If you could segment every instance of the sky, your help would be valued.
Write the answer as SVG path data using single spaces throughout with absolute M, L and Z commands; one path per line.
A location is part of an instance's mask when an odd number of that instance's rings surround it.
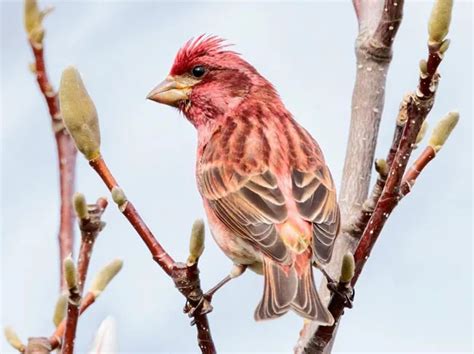
M 276 87 L 290 112 L 319 141 L 335 180 L 340 185 L 350 117 L 350 102 L 355 73 L 354 42 L 357 24 L 350 1 L 282 2 L 213 2 L 65 1 L 52 3 L 56 10 L 45 19 L 45 52 L 51 81 L 57 89 L 62 70 L 69 65 L 77 66 L 99 113 L 102 136 L 102 153 L 122 187 L 167 250 L 178 260 L 186 260 L 190 228 L 194 220 L 205 216 L 194 178 L 196 133 L 192 125 L 171 108 L 145 100 L 146 94 L 167 75 L 177 50 L 188 39 L 203 33 L 222 35 Z M 358 283 L 354 308 L 345 312 L 334 349 L 339 352 L 472 352 L 472 62 L 472 2 L 456 1 L 450 35 L 451 45 L 440 67 L 442 76 L 435 105 L 428 119 L 431 128 L 447 111 L 458 110 L 462 118 L 446 145 L 420 177 L 414 189 L 390 217 Z M 1 1 L 1 308 L 0 325 L 12 325 L 23 339 L 32 336 L 48 336 L 53 330 L 51 318 L 58 291 L 58 249 L 56 240 L 59 205 L 55 147 L 45 103 L 27 66 L 33 60 L 22 25 L 22 3 Z M 102 320 L 111 315 L 115 320 L 120 353 L 152 353 L 197 352 L 195 330 L 182 313 L 184 302 L 162 270 L 155 265 L 141 241 L 112 204 L 103 216 L 108 225 L 98 238 L 92 259 L 89 278 L 113 258 L 123 258 L 124 268 L 100 298 L 80 319 L 77 336 L 77 351 L 86 353 Z M 262 295 L 263 279 L 250 271 L 221 290 L 213 300 L 214 311 L 208 316 L 218 352 L 263 353 L 291 353 L 303 321 L 292 313 L 277 320 L 261 323 L 253 322 L 253 312 Z M 403 20 L 394 47 L 394 57 L 388 76 L 385 107 L 376 155 L 383 158 L 390 144 L 398 107 L 404 94 L 417 86 L 419 60 L 426 57 L 427 23 L 432 1 L 407 1 Z M 231 263 L 208 235 L 200 266 L 203 289 L 210 288 L 231 269 Z M 92 201 L 108 191 L 82 157 L 77 158 L 77 189 Z M 1 338 L 1 353 L 11 353 L 11 348 Z

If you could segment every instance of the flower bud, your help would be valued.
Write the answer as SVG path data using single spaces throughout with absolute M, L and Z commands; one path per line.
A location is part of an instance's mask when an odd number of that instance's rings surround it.
M 355 271 L 355 262 L 352 253 L 348 252 L 348 253 L 344 255 L 342 262 L 340 279 L 340 282 L 345 283 L 349 283 L 352 279 L 354 275 Z
M 63 265 L 64 267 L 64 274 L 66 282 L 68 289 L 71 289 L 77 286 L 77 278 L 76 267 L 73 260 L 71 256 L 69 256 L 64 259 Z
M 68 295 L 66 294 L 60 294 L 56 303 L 54 312 L 53 317 L 53 322 L 56 327 L 60 326 L 59 325 L 65 317 L 66 313 L 68 299 Z
M 389 169 L 388 165 L 385 159 L 376 159 L 375 162 L 375 168 L 378 173 L 381 177 L 385 177 L 388 175 Z
M 121 269 L 123 265 L 123 261 L 117 258 L 100 270 L 95 279 L 93 280 L 92 285 L 90 290 L 96 298 L 102 293 L 110 282 L 117 274 Z
M 432 44 L 436 43 L 440 44 L 448 33 L 451 20 L 451 16 L 453 4 L 453 0 L 435 0 L 434 4 L 429 21 L 428 27 L 429 37 L 429 43 Z
M 76 214 L 78 218 L 82 220 L 87 219 L 89 219 L 89 215 L 88 208 L 85 197 L 82 193 L 75 193 L 73 197 L 73 203 Z
M 97 112 L 95 106 L 86 89 L 79 73 L 75 68 L 71 66 L 65 69 L 62 74 L 59 92 L 59 98 L 61 111 L 64 123 L 66 127 L 73 139 L 79 151 L 89 160 L 97 158 L 100 154 L 100 132 Z
M 449 112 L 446 116 L 441 119 L 434 128 L 428 144 L 430 146 L 437 152 L 440 150 L 457 124 L 459 120 L 459 112 Z
M 189 246 L 189 256 L 187 260 L 187 265 L 189 266 L 195 264 L 204 251 L 205 229 L 204 223 L 202 219 L 198 219 L 193 223 L 191 234 Z
M 16 332 L 10 327 L 5 327 L 4 330 L 4 334 L 7 341 L 13 348 L 21 352 L 25 351 L 25 347 L 24 345 L 21 341 Z
M 415 145 L 419 144 L 423 139 L 426 133 L 428 126 L 428 124 L 426 120 L 424 120 L 421 126 L 415 141 Z

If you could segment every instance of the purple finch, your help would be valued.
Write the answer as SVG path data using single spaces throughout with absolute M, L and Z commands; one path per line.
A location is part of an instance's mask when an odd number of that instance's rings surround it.
M 220 37 L 202 37 L 190 40 L 179 50 L 168 78 L 148 94 L 149 99 L 178 108 L 198 131 L 196 178 L 213 236 L 224 253 L 237 265 L 247 266 L 256 272 L 264 275 L 265 285 L 262 299 L 255 312 L 255 320 L 276 318 L 291 310 L 305 318 L 325 324 L 333 324 L 332 314 L 321 303 L 313 279 L 313 263 L 324 265 L 330 260 L 335 239 L 340 228 L 340 214 L 333 181 L 319 146 L 307 131 L 298 124 L 283 104 L 274 87 L 237 53 L 228 50 Z

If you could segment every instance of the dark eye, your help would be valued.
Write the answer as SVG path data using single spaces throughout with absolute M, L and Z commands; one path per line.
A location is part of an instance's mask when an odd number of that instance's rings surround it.
M 201 66 L 199 65 L 192 68 L 191 72 L 194 77 L 199 78 L 203 76 L 205 74 L 206 70 L 204 66 Z

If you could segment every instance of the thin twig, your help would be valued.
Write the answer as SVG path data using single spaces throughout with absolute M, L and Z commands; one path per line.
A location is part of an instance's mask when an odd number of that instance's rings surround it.
M 41 91 L 46 101 L 51 118 L 52 127 L 56 142 L 59 167 L 60 191 L 61 204 L 60 211 L 60 224 L 58 236 L 60 260 L 60 283 L 61 289 L 64 289 L 64 279 L 62 265 L 63 260 L 73 251 L 74 233 L 74 215 L 72 207 L 72 197 L 74 192 L 75 176 L 75 164 L 77 152 L 74 143 L 64 127 L 61 117 L 57 95 L 49 81 L 45 65 L 44 56 L 44 49 L 43 45 L 38 45 L 30 41 L 35 60 L 35 71 L 38 84 Z
M 79 308 L 81 300 L 81 295 L 79 291 L 77 280 L 77 272 L 73 259 L 69 256 L 64 262 L 65 271 L 64 271 L 66 282 L 68 289 L 68 298 L 66 322 L 63 340 L 62 354 L 73 354 L 74 350 L 74 345 L 79 314 Z
M 98 235 L 103 228 L 104 224 L 101 219 L 101 217 L 107 206 L 107 200 L 104 198 L 99 198 L 95 204 L 89 206 L 89 218 L 79 220 L 79 225 L 81 232 L 81 243 L 78 260 L 78 286 L 81 293 L 82 293 L 86 278 L 91 255 L 95 241 Z
M 64 319 L 58 326 L 53 334 L 49 338 L 48 340 L 51 346 L 51 351 L 57 348 L 61 345 L 62 339 L 64 335 L 66 327 L 66 319 Z M 79 316 L 83 314 L 96 300 L 97 296 L 93 292 L 89 291 L 83 298 L 80 305 L 79 310 Z
M 200 284 L 199 272 L 197 263 L 191 266 L 175 262 L 155 237 L 131 202 L 122 194 L 118 202 L 120 211 L 126 217 L 148 248 L 153 258 L 164 271 L 167 275 L 171 277 L 180 293 L 184 295 L 191 306 L 194 310 L 191 314 L 193 318 L 193 324 L 196 324 L 197 332 L 198 344 L 202 352 L 208 354 L 216 353 L 215 346 L 211 335 L 210 328 L 206 313 L 200 310 L 205 301 Z M 121 190 L 116 180 L 108 168 L 101 155 L 99 157 L 88 162 L 98 174 L 111 192 Z
M 420 174 L 429 162 L 435 158 L 436 154 L 435 149 L 431 146 L 427 146 L 423 152 L 413 164 L 403 178 L 400 189 L 400 197 L 402 198 L 408 194 L 411 190 L 417 179 Z

